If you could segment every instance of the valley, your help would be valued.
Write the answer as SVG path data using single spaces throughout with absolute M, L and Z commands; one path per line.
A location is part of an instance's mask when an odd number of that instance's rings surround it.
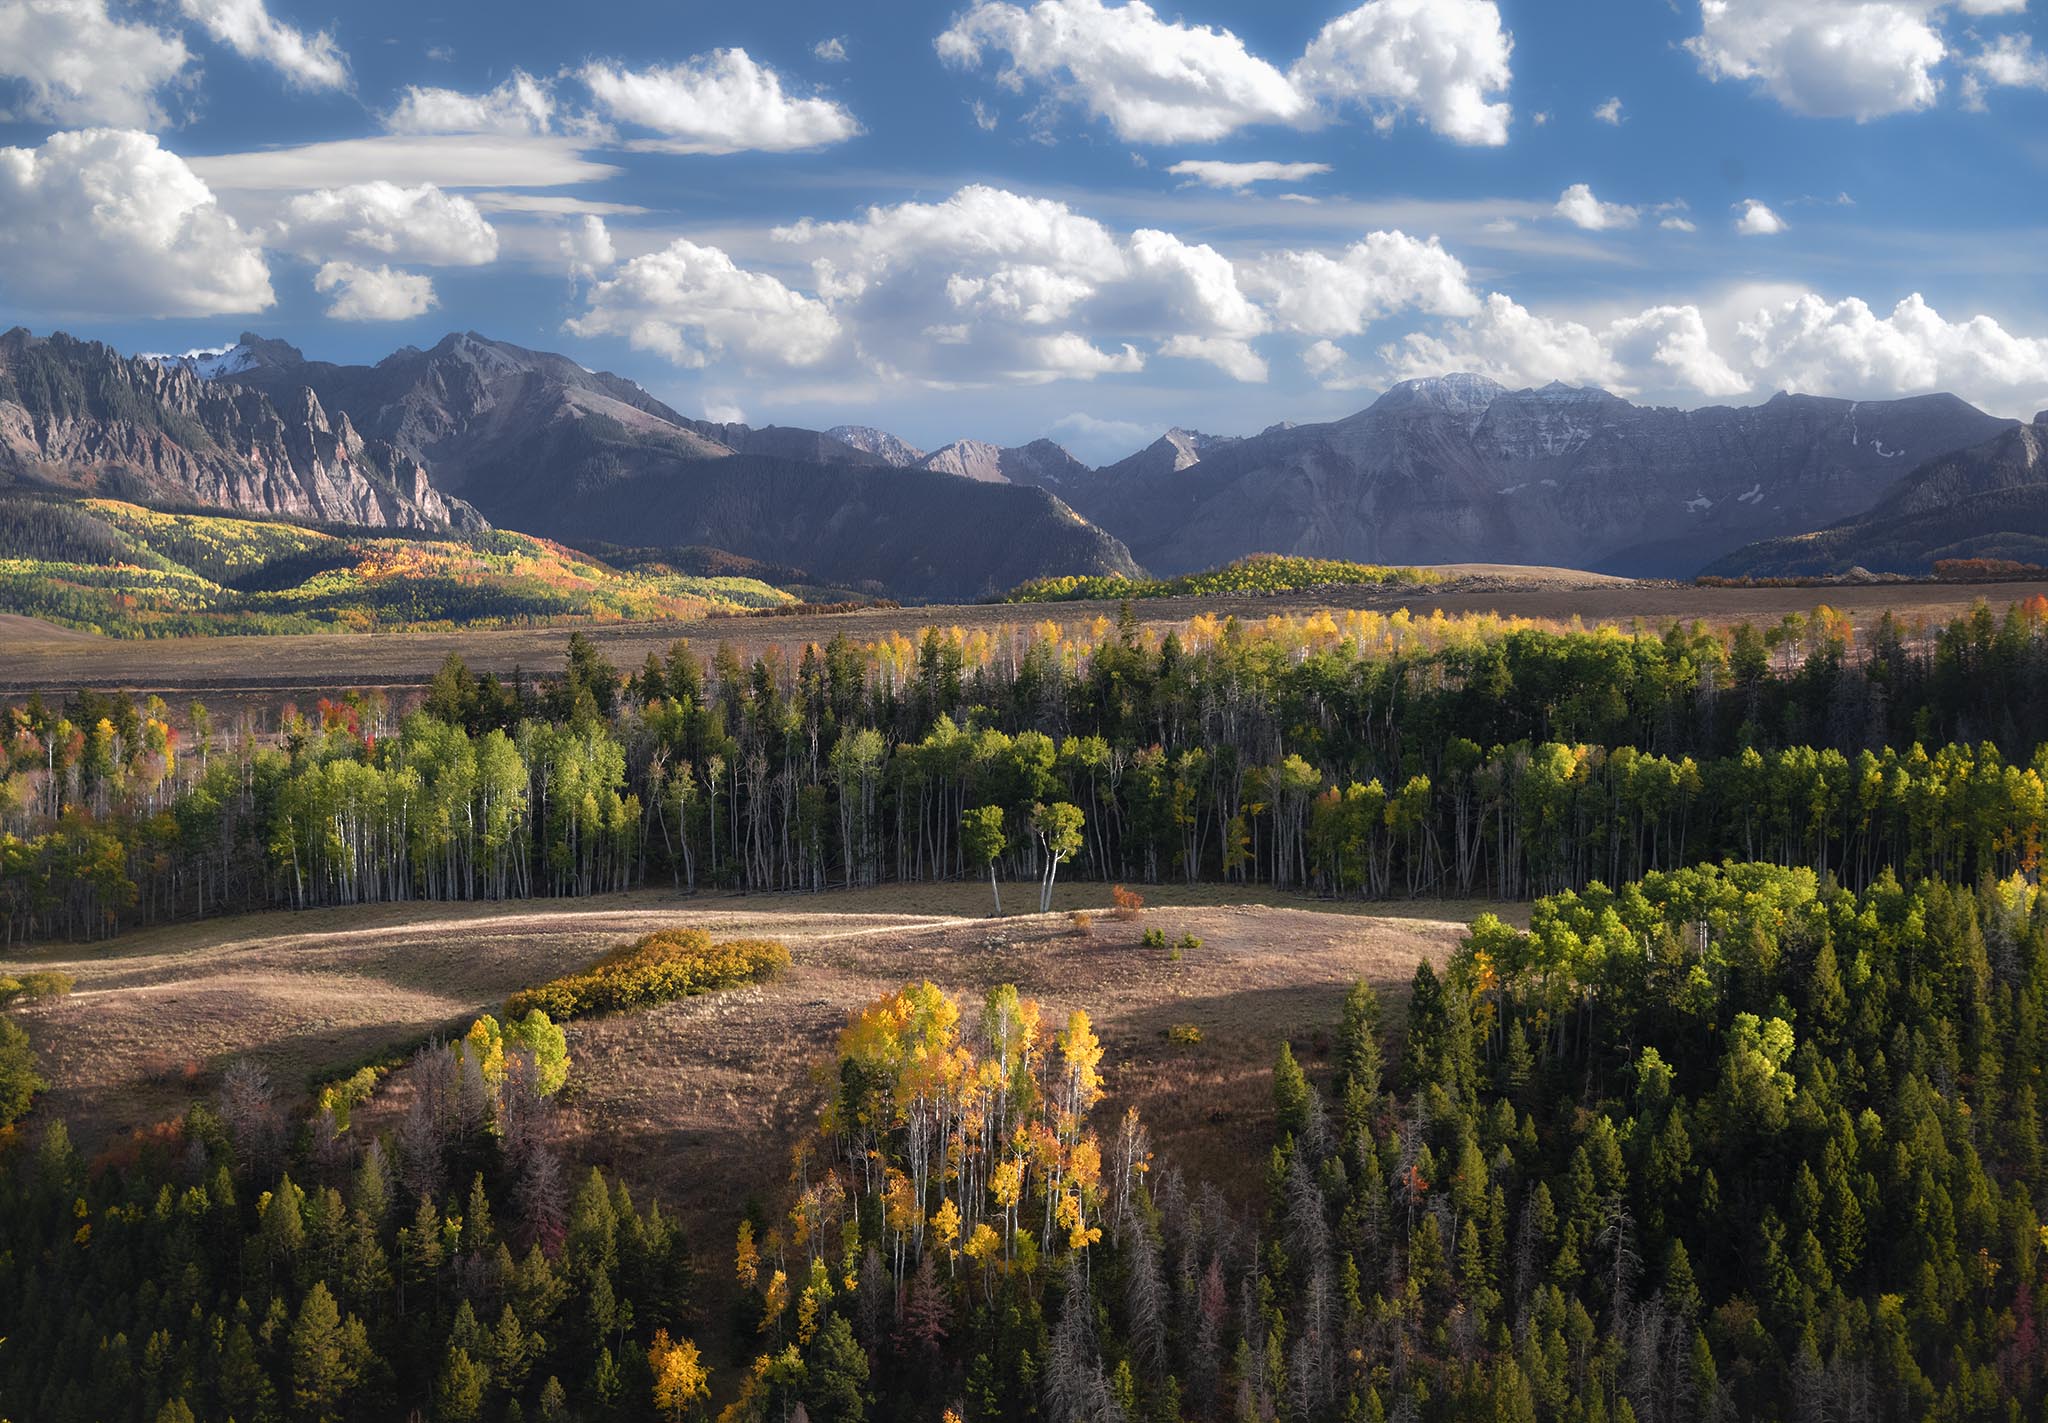
M 728 616 L 415 632 L 110 639 L 18 616 L 0 623 L 9 656 L 0 665 L 0 695 L 63 694 L 81 687 L 118 688 L 170 698 L 223 691 L 271 701 L 273 693 L 424 686 L 450 653 L 458 653 L 479 672 L 536 674 L 559 664 L 570 636 L 581 631 L 621 668 L 633 668 L 685 638 L 706 655 L 722 641 L 751 657 L 771 645 L 794 657 L 805 645 L 842 635 L 855 641 L 916 636 L 927 627 L 1022 632 L 1045 620 L 1079 629 L 1119 616 L 1121 601 L 1081 601 L 1043 605 L 951 604 L 758 619 Z M 1141 624 L 1158 631 L 1184 627 L 1195 617 L 1256 619 L 1309 615 L 1321 609 L 1495 614 L 1545 623 L 1660 627 L 1670 622 L 1768 623 L 1827 604 L 1866 630 L 1887 612 L 1911 625 L 1938 623 L 1962 615 L 1980 600 L 2001 606 L 2048 594 L 2048 581 L 1882 583 L 1843 586 L 1719 587 L 1500 565 L 1450 565 L 1437 570 L 1445 581 L 1420 588 L 1394 585 L 1263 596 L 1152 599 L 1131 605 Z

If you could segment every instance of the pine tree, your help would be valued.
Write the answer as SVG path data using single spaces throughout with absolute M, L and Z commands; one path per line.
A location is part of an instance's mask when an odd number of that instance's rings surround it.
M 1311 1089 L 1292 1052 L 1290 1043 L 1283 1039 L 1279 1047 L 1273 1074 L 1273 1090 L 1277 1125 L 1283 1136 L 1297 1137 L 1307 1125 Z
M 330 1423 L 340 1417 L 342 1401 L 356 1380 L 346 1352 L 341 1319 L 335 1300 L 324 1282 L 317 1282 L 309 1289 L 290 1331 L 289 1350 L 293 1403 L 298 1414 L 317 1423 Z

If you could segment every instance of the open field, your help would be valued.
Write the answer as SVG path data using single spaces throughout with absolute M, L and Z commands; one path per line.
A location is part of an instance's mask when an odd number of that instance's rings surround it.
M 422 687 L 451 650 L 459 653 L 479 672 L 548 671 L 560 666 L 572 626 L 415 633 L 175 638 L 147 641 L 103 640 L 23 618 L 0 619 L 0 696 L 72 691 L 84 686 L 179 695 L 232 692 L 256 695 L 342 688 Z M 1997 608 L 2048 592 L 2048 582 L 1890 584 L 1817 588 L 1705 588 L 1684 584 L 1627 581 L 1565 570 L 1473 565 L 1449 567 L 1450 581 L 1426 588 L 1358 587 L 1288 595 L 1145 600 L 1133 605 L 1144 624 L 1157 627 L 1179 626 L 1201 613 L 1252 618 L 1326 608 L 1497 613 L 1528 618 L 1660 625 L 1679 618 L 1722 623 L 1771 620 L 1827 602 L 1867 627 L 1887 610 L 1908 621 L 1948 619 L 1984 600 Z M 632 668 L 679 637 L 712 646 L 723 639 L 746 651 L 773 644 L 792 649 L 842 633 L 857 640 L 934 625 L 973 628 L 1026 627 L 1047 617 L 1073 626 L 1118 613 L 1113 602 L 1078 602 L 1053 605 L 945 605 L 773 619 L 711 618 L 673 622 L 607 622 L 581 625 L 617 666 Z
M 133 934 L 87 951 L 51 950 L 0 967 L 58 967 L 78 978 L 75 994 L 21 1011 L 54 1086 L 39 1110 L 66 1117 L 86 1151 L 180 1113 L 239 1056 L 262 1063 L 288 1096 L 365 1059 L 461 1026 L 517 989 L 586 963 L 608 947 L 656 928 L 696 925 L 721 935 L 779 937 L 792 948 L 794 969 L 773 983 L 568 1026 L 573 1072 L 565 1121 L 571 1151 L 658 1189 L 697 1225 L 723 1232 L 739 1199 L 774 1189 L 821 1099 L 813 1074 L 851 1010 L 904 982 L 926 978 L 972 997 L 1010 981 L 1061 1019 L 1074 1006 L 1091 1012 L 1113 1063 L 1102 1121 L 1137 1102 L 1164 1153 L 1235 1189 L 1256 1190 L 1264 1152 L 1242 1149 L 1270 1102 L 1270 1063 L 1280 1035 L 1291 1032 L 1312 1071 L 1329 1047 L 1316 1032 L 1335 1021 L 1346 985 L 1365 976 L 1397 998 L 1421 958 L 1441 963 L 1481 905 L 1422 902 L 1393 910 L 1208 886 L 1156 891 L 1140 924 L 1099 914 L 1084 933 L 1063 910 L 1108 904 L 1105 885 L 1066 886 L 1056 913 L 990 919 L 981 886 L 955 884 L 826 895 L 696 896 L 646 892 L 556 905 L 409 905 L 257 915 Z M 408 1092 L 401 1072 L 357 1120 L 365 1129 L 394 1119 Z M 1205 941 L 1178 963 L 1138 942 L 1147 926 Z M 1166 1029 L 1185 1022 L 1202 1030 L 1199 1046 L 1170 1046 Z

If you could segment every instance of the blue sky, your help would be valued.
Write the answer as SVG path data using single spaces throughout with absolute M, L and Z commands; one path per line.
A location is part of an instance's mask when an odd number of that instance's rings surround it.
M 333 360 L 366 360 L 467 327 L 628 374 L 683 410 L 765 423 L 876 423 L 928 448 L 960 435 L 1014 442 L 1049 433 L 1091 460 L 1115 457 L 1175 423 L 1225 434 L 1346 413 L 1405 376 L 1474 368 L 1512 385 L 1562 380 L 1683 406 L 1761 401 L 1782 387 L 1869 399 L 1947 388 L 2005 415 L 2047 407 L 2048 36 L 2027 0 L 1346 0 L 1280 6 L 1200 0 L 1175 10 L 1097 0 L 912 4 L 333 5 L 326 0 L 0 1 L 0 322 L 93 335 L 130 351 L 216 346 L 247 327 Z

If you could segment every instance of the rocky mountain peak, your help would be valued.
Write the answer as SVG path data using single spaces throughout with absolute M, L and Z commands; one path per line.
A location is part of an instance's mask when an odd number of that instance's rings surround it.
M 304 381 L 280 379 L 267 391 L 232 377 L 284 358 L 276 344 L 248 334 L 235 347 L 178 356 L 125 357 L 108 346 L 55 334 L 43 340 L 11 332 L 0 344 L 0 486 L 17 481 L 85 493 L 102 492 L 142 502 L 264 512 L 376 527 L 484 527 L 474 510 L 433 488 L 416 462 L 388 444 L 365 442 L 343 411 L 331 411 Z
M 993 444 L 979 440 L 965 439 L 954 441 L 927 455 L 919 462 L 919 467 L 987 483 L 1008 482 L 1002 470 L 1002 448 Z
M 870 426 L 856 425 L 837 425 L 823 432 L 826 436 L 852 448 L 878 457 L 889 465 L 904 468 L 918 466 L 927 453 L 891 433 Z
M 265 337 L 245 330 L 233 344 L 210 348 L 193 349 L 180 354 L 148 353 L 136 358 L 170 368 L 181 368 L 206 381 L 233 379 L 261 369 L 280 369 L 305 365 L 305 357 L 299 349 L 284 341 Z
M 1394 385 L 1371 408 L 1384 414 L 1407 410 L 1468 416 L 1481 415 L 1508 390 L 1488 377 L 1466 372 L 1457 372 L 1439 376 L 1407 380 Z

